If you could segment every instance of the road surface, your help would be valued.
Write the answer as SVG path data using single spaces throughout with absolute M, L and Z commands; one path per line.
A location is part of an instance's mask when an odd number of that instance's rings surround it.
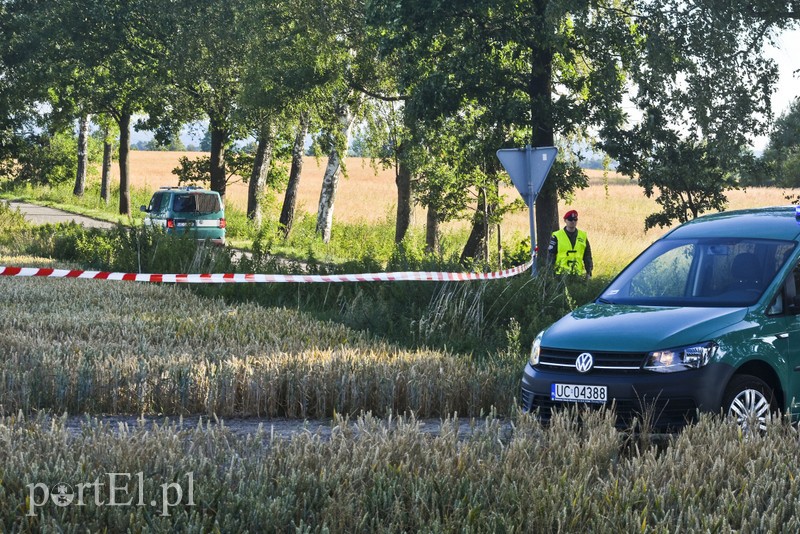
M 12 209 L 18 209 L 23 215 L 28 222 L 38 225 L 75 222 L 89 228 L 113 228 L 116 224 L 105 221 L 98 220 L 52 208 L 26 203 L 14 201 L 7 202 Z

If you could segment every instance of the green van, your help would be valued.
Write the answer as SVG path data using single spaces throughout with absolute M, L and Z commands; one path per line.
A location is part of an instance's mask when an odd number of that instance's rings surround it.
M 675 228 L 648 248 L 618 275 L 594 302 L 578 308 L 536 336 L 522 379 L 521 400 L 524 410 L 537 411 L 545 421 L 557 407 L 581 405 L 589 408 L 614 407 L 620 425 L 629 425 L 635 419 L 650 421 L 656 430 L 676 430 L 695 419 L 699 412 L 723 413 L 733 417 L 744 430 L 764 427 L 768 418 L 780 411 L 800 416 L 800 299 L 796 296 L 800 278 L 800 208 L 790 206 L 727 212 L 701 217 Z
M 148 206 L 141 206 L 140 210 L 147 214 L 143 224 L 165 228 L 166 233 L 191 237 L 200 240 L 209 240 L 216 244 L 224 245 L 226 223 L 222 201 L 219 193 L 194 186 L 185 187 L 162 187 L 154 193 Z

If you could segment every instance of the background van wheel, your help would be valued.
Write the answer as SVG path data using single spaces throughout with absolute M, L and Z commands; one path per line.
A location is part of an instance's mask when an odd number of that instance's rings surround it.
M 745 433 L 752 431 L 762 432 L 766 430 L 766 422 L 778 411 L 776 404 L 773 390 L 767 383 L 757 377 L 749 375 L 740 375 L 733 378 L 727 388 L 723 400 L 723 409 L 727 415 L 735 420 Z

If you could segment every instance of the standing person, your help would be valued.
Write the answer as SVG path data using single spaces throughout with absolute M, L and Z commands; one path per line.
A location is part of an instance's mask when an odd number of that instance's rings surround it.
M 557 274 L 572 274 L 591 278 L 593 267 L 593 263 L 590 245 L 586 232 L 577 229 L 578 214 L 577 210 L 571 210 L 564 214 L 565 227 L 552 234 L 548 250 L 548 260 L 554 265 L 554 269 Z

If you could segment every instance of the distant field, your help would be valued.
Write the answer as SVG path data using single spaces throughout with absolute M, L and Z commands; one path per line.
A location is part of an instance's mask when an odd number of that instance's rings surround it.
M 646 246 L 664 233 L 665 229 L 644 230 L 644 218 L 658 208 L 654 201 L 645 197 L 641 188 L 622 176 L 610 172 L 606 188 L 602 171 L 589 170 L 590 185 L 587 189 L 577 192 L 571 202 L 562 202 L 560 212 L 576 208 L 580 214 L 579 227 L 588 232 L 599 273 L 612 273 L 617 271 Z M 341 222 L 372 222 L 394 217 L 396 202 L 396 189 L 393 169 L 375 171 L 365 159 L 347 157 L 346 164 L 348 176 L 341 180 L 335 204 L 334 219 Z M 200 152 L 166 152 L 132 151 L 131 156 L 132 186 L 155 188 L 164 185 L 177 185 L 177 177 L 171 173 L 181 156 L 198 157 Z M 316 213 L 326 160 L 306 157 L 299 190 L 298 209 L 312 213 Z M 787 204 L 784 190 L 771 188 L 751 188 L 746 191 L 729 192 L 730 209 Z M 521 238 L 529 234 L 527 212 L 509 215 L 501 227 L 502 239 Z M 246 205 L 247 186 L 239 182 L 228 186 L 228 202 L 243 209 Z M 425 212 L 417 207 L 412 224 L 422 227 L 425 221 Z M 516 198 L 517 192 L 511 187 L 503 192 L 510 201 Z
M 392 170 L 380 170 L 377 174 L 366 159 L 358 158 L 347 158 L 346 165 L 348 176 L 340 182 L 335 205 L 335 217 L 341 221 L 374 220 L 384 219 L 390 211 L 393 216 L 396 203 L 396 188 Z M 131 151 L 131 185 L 135 187 L 156 187 L 168 185 L 178 185 L 177 176 L 171 173 L 172 169 L 178 166 L 179 157 L 197 158 L 204 153 L 197 152 Z M 326 159 L 317 160 L 312 157 L 305 157 L 298 198 L 298 208 L 308 212 L 316 212 L 318 206 L 319 198 Z M 227 202 L 244 209 L 247 201 L 247 185 L 239 181 L 229 185 L 227 191 Z M 113 177 L 118 180 L 118 167 L 113 166 Z

